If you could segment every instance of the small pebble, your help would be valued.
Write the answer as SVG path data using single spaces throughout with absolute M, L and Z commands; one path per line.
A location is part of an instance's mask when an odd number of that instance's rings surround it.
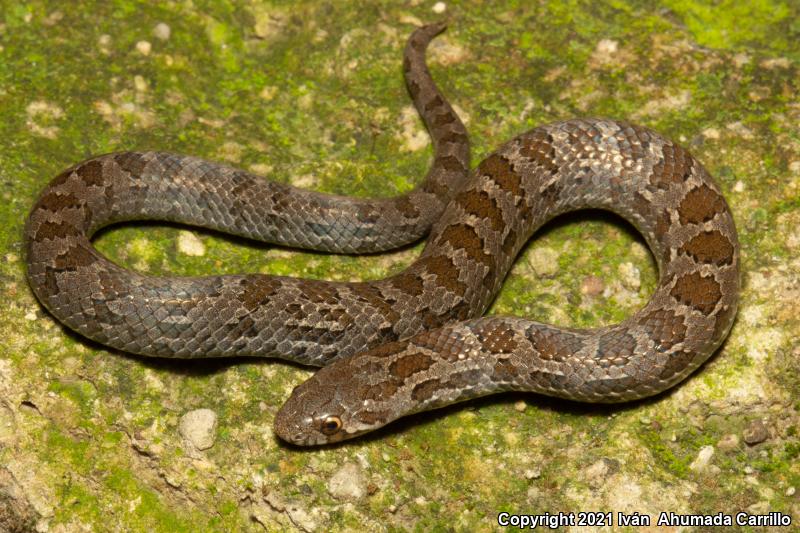
M 217 416 L 215 412 L 210 409 L 203 408 L 187 412 L 181 417 L 179 427 L 180 434 L 198 450 L 205 450 L 212 447 L 215 440 L 217 425 Z
M 537 479 L 541 477 L 541 470 L 539 469 L 529 469 L 524 472 L 525 479 L 530 480 Z
M 748 513 L 752 515 L 768 515 L 766 514 L 773 509 L 768 501 L 763 500 L 755 503 L 745 508 Z
M 170 475 L 165 473 L 163 476 L 163 478 L 167 484 L 174 488 L 181 488 L 181 484 L 180 480 L 175 478 Z
M 734 55 L 733 60 L 734 65 L 739 68 L 750 63 L 752 58 L 744 52 Z
M 169 39 L 171 34 L 171 30 L 170 26 L 163 22 L 158 24 L 154 28 L 152 33 L 154 37 L 160 40 L 165 41 Z
M 445 12 L 447 7 L 445 3 L 443 2 L 437 2 L 432 6 L 432 11 L 437 14 L 441 14 Z
M 319 526 L 317 522 L 309 511 L 295 504 L 291 504 L 286 507 L 286 513 L 289 517 L 292 523 L 296 524 L 302 531 L 311 532 L 317 530 Z
M 271 85 L 270 86 L 266 86 L 260 91 L 259 96 L 267 101 L 271 100 L 275 97 L 279 90 L 277 86 Z
M 136 43 L 136 48 L 138 52 L 147 57 L 151 52 L 152 46 L 150 42 L 142 40 Z
M 527 404 L 523 401 L 517 401 L 519 402 L 515 402 L 514 407 L 515 410 L 519 412 L 523 412 L 526 410 Z
M 618 51 L 619 47 L 618 41 L 610 39 L 601 39 L 596 46 L 596 52 L 605 56 L 613 55 Z
M 144 77 L 140 75 L 134 75 L 134 86 L 137 92 L 146 92 L 148 88 L 148 84 Z
M 749 445 L 754 445 L 765 441 L 769 436 L 768 430 L 762 420 L 758 419 L 752 421 L 744 431 L 743 433 L 744 441 Z
M 584 278 L 580 289 L 581 293 L 590 296 L 597 296 L 603 293 L 605 286 L 601 278 L 597 276 L 591 275 Z
M 346 463 L 330 479 L 328 485 L 328 492 L 335 498 L 345 500 L 357 500 L 363 498 L 367 493 L 367 480 L 361 467 L 355 463 Z
M 206 250 L 203 242 L 193 233 L 182 229 L 179 233 L 177 241 L 177 247 L 180 252 L 186 255 L 193 256 L 203 256 Z
M 503 433 L 503 437 L 506 443 L 511 446 L 515 446 L 519 444 L 520 437 L 517 433 L 508 431 L 508 432 Z
M 622 282 L 625 287 L 636 292 L 641 286 L 641 277 L 640 270 L 630 262 L 626 262 L 619 265 L 618 270 L 619 273 L 622 278 Z
M 784 494 L 789 497 L 793 496 L 796 492 L 796 488 L 794 486 L 788 487 Z
M 714 454 L 714 447 L 709 445 L 702 447 L 694 461 L 690 464 L 689 469 L 696 472 L 705 470 L 707 469 Z

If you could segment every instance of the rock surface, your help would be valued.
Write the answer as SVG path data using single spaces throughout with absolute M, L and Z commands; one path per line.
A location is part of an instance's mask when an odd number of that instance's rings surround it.
M 367 492 L 367 481 L 361 467 L 354 463 L 346 463 L 332 476 L 328 484 L 328 492 L 335 498 L 342 500 L 358 500 L 364 497 Z
M 5 0 L 0 9 L 0 314 L 0 529 L 43 532 L 106 531 L 112 523 L 132 532 L 494 530 L 499 510 L 569 512 L 601 509 L 643 514 L 732 512 L 739 509 L 785 512 L 800 522 L 800 315 L 800 25 L 800 4 L 786 0 L 719 0 L 712 9 L 702 0 L 492 2 L 377 1 L 272 3 L 256 0 L 145 3 L 85 1 L 68 10 L 57 0 Z M 401 52 L 414 24 L 448 18 L 449 30 L 433 42 L 429 56 L 433 75 L 467 121 L 475 164 L 498 145 L 532 126 L 576 116 L 607 116 L 639 122 L 681 142 L 716 176 L 734 214 L 743 248 L 743 289 L 740 313 L 729 338 L 717 355 L 671 393 L 633 405 L 585 407 L 533 395 L 508 395 L 413 418 L 370 438 L 323 450 L 303 451 L 278 443 L 270 429 L 278 406 L 311 371 L 271 360 L 157 360 L 111 352 L 64 330 L 37 304 L 26 284 L 21 236 L 26 214 L 49 178 L 92 154 L 135 149 L 168 150 L 225 162 L 279 181 L 344 195 L 390 196 L 418 184 L 430 161 L 429 139 L 412 110 L 401 76 Z M 490 312 L 521 315 L 566 327 L 596 327 L 621 321 L 645 302 L 655 285 L 656 270 L 634 229 L 611 216 L 590 212 L 565 215 L 538 232 L 515 266 Z M 129 224 L 101 233 L 95 245 L 114 261 L 150 276 L 253 272 L 343 280 L 374 279 L 397 273 L 420 253 L 421 245 L 390 254 L 356 257 L 296 252 L 165 224 Z M 216 414 L 199 416 L 201 431 L 186 415 L 207 409 Z
M 215 412 L 209 409 L 198 409 L 186 413 L 181 417 L 179 428 L 180 433 L 196 450 L 206 450 L 212 447 L 216 438 L 217 420 L 217 416 Z

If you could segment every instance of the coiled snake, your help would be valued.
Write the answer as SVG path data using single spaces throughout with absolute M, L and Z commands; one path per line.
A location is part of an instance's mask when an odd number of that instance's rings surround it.
M 700 163 L 684 149 L 648 129 L 611 120 L 572 120 L 539 127 L 510 140 L 470 171 L 466 129 L 432 82 L 423 58 L 428 42 L 445 27 L 438 24 L 420 28 L 409 37 L 403 69 L 409 91 L 434 141 L 434 162 L 424 182 L 409 194 L 391 199 L 365 200 L 324 195 L 265 181 L 249 173 L 191 157 L 155 152 L 125 152 L 94 157 L 63 172 L 48 185 L 33 208 L 25 228 L 28 280 L 39 301 L 61 322 L 85 336 L 115 348 L 144 355 L 187 358 L 244 355 L 279 357 L 324 368 L 296 389 L 275 417 L 275 432 L 286 441 L 307 445 L 338 441 L 378 428 L 401 416 L 500 391 L 523 390 L 590 402 L 619 402 L 656 394 L 681 381 L 711 355 L 728 333 L 736 312 L 739 288 L 739 248 L 733 219 L 720 190 Z M 558 214 L 582 208 L 601 208 L 620 214 L 643 234 L 655 256 L 659 272 L 657 289 L 645 307 L 620 324 L 589 330 L 560 328 L 515 317 L 479 317 L 492 301 L 519 250 L 538 227 Z M 388 250 L 430 234 L 422 255 L 403 272 L 379 281 L 341 283 L 254 274 L 199 277 L 149 277 L 121 268 L 99 254 L 89 242 L 93 232 L 115 222 L 144 219 L 173 221 L 297 247 L 346 253 Z

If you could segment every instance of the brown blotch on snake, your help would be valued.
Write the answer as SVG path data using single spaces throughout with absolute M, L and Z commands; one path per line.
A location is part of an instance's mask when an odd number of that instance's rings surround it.
M 83 207 L 84 203 L 72 193 L 64 193 L 50 192 L 42 196 L 35 207 L 35 209 L 42 209 L 54 213 L 69 209 L 79 208 Z
M 713 264 L 718 266 L 729 265 L 733 260 L 734 250 L 730 240 L 726 237 L 718 230 L 701 232 L 679 248 L 679 252 L 689 255 L 696 261 L 702 263 Z
M 484 245 L 483 241 L 473 228 L 465 224 L 456 224 L 447 227 L 442 232 L 439 241 L 440 245 L 447 241 L 455 250 L 461 249 L 465 251 L 467 257 L 476 262 L 488 265 L 492 262 L 488 254 L 484 250 Z
M 417 373 L 428 369 L 433 363 L 433 359 L 429 356 L 423 353 L 410 353 L 394 360 L 389 366 L 389 372 L 394 376 L 403 380 Z
M 503 230 L 504 224 L 501 211 L 496 200 L 486 191 L 471 189 L 457 195 L 454 202 L 461 207 L 467 214 L 473 215 L 480 220 L 488 220 L 493 230 L 498 231 Z
M 102 162 L 94 160 L 96 161 L 90 161 L 76 170 L 76 172 L 85 184 L 89 186 L 101 186 L 105 185 L 105 180 L 103 173 Z
M 659 375 L 659 379 L 670 379 L 686 370 L 684 369 L 696 358 L 696 354 L 689 351 L 678 351 L 671 354 L 667 363 L 663 368 Z
M 95 263 L 97 259 L 90 250 L 81 245 L 73 245 L 68 248 L 66 252 L 56 255 L 53 262 L 54 265 L 57 270 L 69 270 L 76 271 L 84 267 L 88 267 Z
M 493 154 L 486 158 L 479 166 L 477 172 L 487 176 L 500 186 L 499 187 L 515 196 L 523 196 L 523 192 L 520 188 L 521 179 L 514 171 L 510 162 L 505 158 L 497 154 Z M 502 219 L 498 221 L 493 218 L 492 221 L 494 229 L 499 229 L 503 224 Z
M 498 327 L 494 324 L 488 324 L 486 325 L 480 324 L 473 329 L 474 333 L 484 349 L 494 354 L 512 353 L 517 348 L 518 344 L 515 338 L 515 334 L 514 330 L 506 327 Z
M 42 224 L 38 229 L 36 233 L 35 238 L 40 241 L 45 240 L 63 239 L 69 237 L 79 235 L 80 231 L 72 225 L 67 223 L 51 222 L 48 221 Z
M 250 311 L 257 309 L 267 303 L 270 297 L 275 294 L 280 285 L 279 281 L 273 278 L 267 277 L 249 277 L 240 280 L 239 284 L 241 288 L 241 292 L 236 296 L 245 308 Z
M 681 224 L 698 224 L 712 220 L 718 213 L 726 211 L 727 207 L 723 198 L 708 186 L 704 184 L 696 188 L 690 189 L 678 207 Z
M 419 402 L 431 399 L 434 395 L 442 389 L 442 384 L 441 379 L 431 379 L 420 382 L 414 385 L 411 392 L 411 398 L 415 401 Z
M 135 178 L 140 176 L 144 170 L 147 164 L 147 158 L 142 154 L 134 152 L 126 152 L 113 156 L 114 161 L 119 166 L 121 170 L 131 175 L 131 177 Z
M 667 189 L 673 185 L 679 185 L 685 183 L 690 176 L 693 160 L 690 154 L 680 146 L 670 143 L 662 148 L 663 156 L 653 168 L 653 172 L 650 180 L 651 184 L 661 189 Z
M 406 48 L 403 65 L 407 87 L 435 145 L 432 167 L 417 189 L 396 198 L 360 199 L 327 195 L 272 183 L 243 171 L 192 157 L 158 152 L 131 152 L 98 156 L 59 174 L 43 192 L 26 222 L 25 241 L 28 280 L 36 296 L 55 318 L 85 336 L 118 349 L 146 355 L 184 358 L 243 355 L 280 357 L 324 368 L 297 388 L 275 417 L 275 433 L 293 443 L 310 445 L 337 441 L 367 432 L 405 415 L 512 388 L 589 402 L 618 402 L 653 395 L 678 383 L 710 356 L 728 334 L 737 308 L 739 285 L 739 248 L 732 216 L 717 186 L 696 158 L 653 131 L 609 119 L 576 119 L 541 126 L 504 144 L 470 172 L 467 131 L 431 79 L 423 58 L 427 43 L 445 27 L 438 23 L 415 30 Z M 538 228 L 558 213 L 594 207 L 616 212 L 634 224 L 654 250 L 659 271 L 658 287 L 644 308 L 620 324 L 596 329 L 563 329 L 516 317 L 480 317 L 490 304 L 521 247 Z M 407 269 L 387 279 L 356 283 L 319 281 L 256 274 L 167 278 L 146 276 L 118 267 L 95 251 L 89 239 L 100 227 L 126 220 L 163 220 L 203 227 L 290 246 L 342 253 L 372 252 L 396 248 L 431 233 L 423 253 Z
M 723 297 L 722 289 L 717 281 L 710 275 L 704 275 L 698 272 L 693 272 L 677 278 L 675 285 L 670 294 L 680 303 L 691 307 L 703 314 L 710 314 Z
M 579 351 L 583 344 L 583 339 L 570 335 L 562 330 L 556 330 L 552 328 L 544 328 L 536 326 L 532 326 L 526 330 L 525 334 L 533 349 L 537 357 L 544 360 L 551 360 L 557 362 L 564 362 L 570 356 Z

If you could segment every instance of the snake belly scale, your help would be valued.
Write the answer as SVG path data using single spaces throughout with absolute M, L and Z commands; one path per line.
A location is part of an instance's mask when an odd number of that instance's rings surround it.
M 410 36 L 403 61 L 408 90 L 433 139 L 434 159 L 428 175 L 413 192 L 390 199 L 366 200 L 320 194 L 266 181 L 245 172 L 196 158 L 158 152 L 125 152 L 91 158 L 61 173 L 45 189 L 30 214 L 25 231 L 28 280 L 39 301 L 61 322 L 87 337 L 117 349 L 152 356 L 192 358 L 243 355 L 278 357 L 323 368 L 295 390 L 275 417 L 275 432 L 283 439 L 303 446 L 335 442 L 371 431 L 405 415 L 496 392 L 518 389 L 589 402 L 620 402 L 657 394 L 684 379 L 713 353 L 728 334 L 737 310 L 739 287 L 739 247 L 732 216 L 717 184 L 689 152 L 649 129 L 612 120 L 580 118 L 539 127 L 508 141 L 470 172 L 468 139 L 463 125 L 431 79 L 423 58 L 426 46 L 445 26 L 439 23 L 418 29 Z M 540 226 L 559 214 L 582 208 L 606 209 L 630 221 L 644 236 L 655 257 L 659 273 L 657 288 L 645 307 L 620 324 L 594 329 L 565 329 L 516 317 L 480 317 L 496 294 L 520 249 Z M 421 256 L 405 270 L 387 279 L 359 283 L 318 281 L 256 274 L 198 277 L 149 277 L 121 268 L 99 254 L 89 240 L 98 229 L 116 222 L 147 219 L 180 222 L 296 247 L 347 253 L 386 251 L 430 234 Z

